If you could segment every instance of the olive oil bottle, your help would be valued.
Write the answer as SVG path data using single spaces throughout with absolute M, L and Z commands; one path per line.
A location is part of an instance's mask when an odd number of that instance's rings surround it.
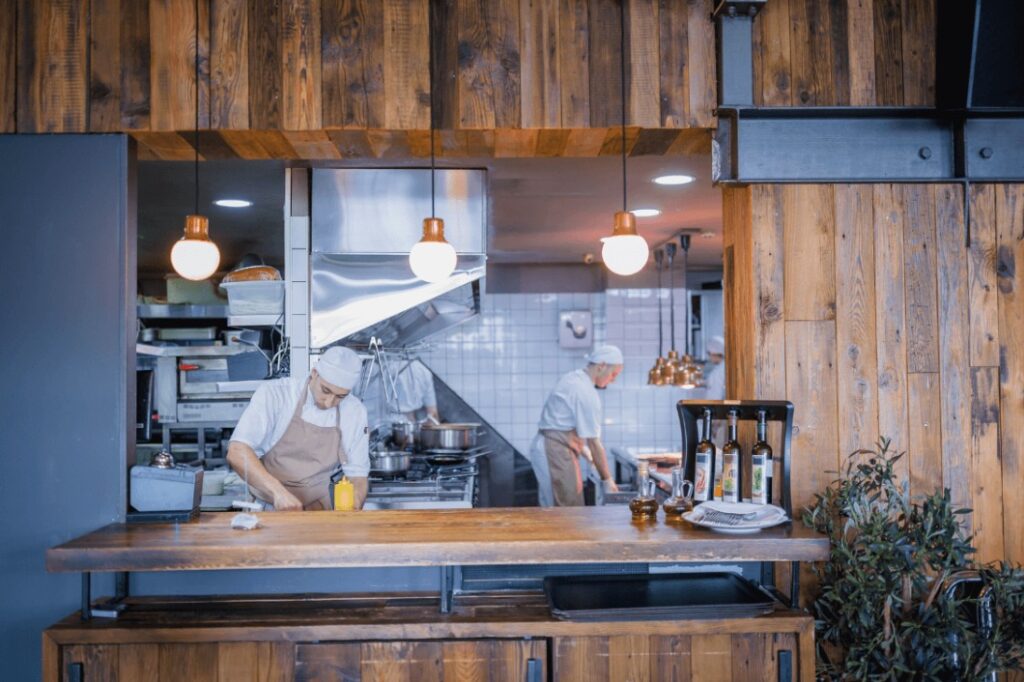
M 742 466 L 742 454 L 740 445 L 737 439 L 737 420 L 738 416 L 736 410 L 730 410 L 728 417 L 728 440 L 722 448 L 722 500 L 728 502 L 741 502 L 743 477 Z
M 751 451 L 751 470 L 752 474 L 751 489 L 751 501 L 758 504 L 770 504 L 772 500 L 773 466 L 773 451 L 766 439 L 766 410 L 758 410 L 757 440 Z
M 695 448 L 694 495 L 694 502 L 703 502 L 714 498 L 713 492 L 715 483 L 716 463 L 716 448 L 711 440 L 712 420 L 710 409 L 705 408 L 702 419 L 702 437 Z

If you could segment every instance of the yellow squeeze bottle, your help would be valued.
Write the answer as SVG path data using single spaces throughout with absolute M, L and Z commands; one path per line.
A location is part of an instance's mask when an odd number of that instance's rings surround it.
M 345 476 L 334 484 L 334 507 L 335 511 L 350 511 L 354 510 L 354 485 Z

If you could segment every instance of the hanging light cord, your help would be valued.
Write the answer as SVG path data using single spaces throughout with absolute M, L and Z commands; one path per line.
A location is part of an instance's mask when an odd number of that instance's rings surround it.
M 658 294 L 657 298 L 658 304 L 658 317 L 659 327 L 658 325 L 659 336 L 658 357 L 660 358 L 664 355 L 663 348 L 663 307 L 661 299 L 662 283 L 662 259 L 659 251 L 656 260 L 656 264 L 658 272 Z
M 675 339 L 675 317 L 674 294 L 674 271 L 673 267 L 674 253 L 674 245 L 668 245 L 672 248 L 667 248 L 668 265 L 670 284 L 669 288 L 670 298 L 670 327 L 671 349 L 675 350 L 676 346 Z
M 435 96 L 434 79 L 434 51 L 432 39 L 433 17 L 428 15 L 428 82 L 430 90 L 430 102 L 429 111 L 430 119 L 429 123 L 430 133 L 430 153 L 431 175 L 431 217 L 436 218 L 435 197 L 435 147 L 434 134 L 435 130 L 434 113 L 434 100 Z M 431 10 L 434 11 L 434 3 L 430 3 Z
M 199 0 L 195 0 L 194 4 L 195 16 L 195 34 L 194 38 L 195 42 L 194 57 L 195 79 L 195 107 L 194 130 L 194 146 L 195 150 L 194 165 L 194 214 L 199 215 L 199 133 L 199 93 L 200 89 L 199 84 Z
M 626 168 L 627 164 L 626 135 L 626 75 L 625 26 L 625 8 L 626 0 L 620 0 L 620 98 L 621 114 L 622 166 L 623 211 L 627 211 L 627 175 Z
M 680 239 L 683 256 L 683 286 L 685 294 L 685 304 L 684 309 L 686 316 L 685 329 L 686 327 L 686 337 L 684 343 L 685 347 L 684 352 L 689 357 L 690 343 L 690 320 L 691 316 L 690 311 L 691 300 L 687 286 L 688 262 L 688 253 L 689 243 L 687 235 L 682 235 Z

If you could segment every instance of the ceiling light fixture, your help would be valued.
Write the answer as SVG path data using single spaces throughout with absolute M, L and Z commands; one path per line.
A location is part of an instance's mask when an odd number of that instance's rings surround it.
M 199 28 L 199 11 L 198 0 L 195 0 L 194 7 L 195 52 L 194 57 L 195 81 L 194 168 L 194 213 L 185 217 L 184 235 L 172 248 L 170 255 L 172 266 L 177 274 L 186 279 L 197 281 L 207 279 L 216 272 L 220 262 L 220 253 L 218 247 L 209 237 L 209 224 L 207 218 L 199 214 L 199 135 L 199 48 L 198 44 Z
M 229 208 L 241 208 L 253 206 L 253 202 L 241 199 L 220 199 L 213 202 L 217 206 Z
M 660 209 L 648 208 L 640 208 L 638 209 L 634 209 L 630 211 L 634 216 L 642 218 L 649 217 L 654 217 L 660 215 L 661 213 Z
M 696 179 L 692 176 L 680 174 L 670 174 L 654 177 L 653 182 L 659 185 L 668 186 L 684 185 L 692 182 Z
M 423 232 L 421 240 L 410 249 L 409 260 L 410 268 L 415 276 L 421 280 L 431 283 L 443 281 L 453 273 L 457 264 L 457 255 L 455 249 L 444 237 L 444 224 L 443 219 L 436 217 L 436 178 L 434 99 L 435 95 L 433 53 L 431 48 L 428 62 L 430 95 L 430 167 L 431 189 L 431 215 L 423 220 Z M 432 44 L 432 30 L 428 27 L 428 45 Z
M 622 164 L 622 210 L 614 213 L 613 236 L 602 238 L 602 257 L 605 264 L 612 273 L 625 276 L 632 275 L 640 271 L 647 262 L 649 255 L 649 248 L 645 239 L 636 232 L 636 215 L 627 211 L 627 188 L 626 109 L 625 66 L 626 62 L 625 45 L 625 2 L 620 2 L 620 84 Z

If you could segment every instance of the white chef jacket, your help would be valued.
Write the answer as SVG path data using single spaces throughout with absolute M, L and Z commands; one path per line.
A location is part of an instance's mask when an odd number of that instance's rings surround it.
M 406 421 L 406 414 L 427 408 L 436 408 L 437 402 L 432 372 L 418 361 L 413 361 L 400 369 L 395 379 L 395 386 L 397 394 L 398 412 L 392 414 L 385 402 L 382 385 L 382 378 L 379 372 L 375 371 L 367 387 L 363 400 L 370 416 L 370 422 L 375 426 L 379 425 L 381 415 L 388 421 Z
M 724 361 L 716 365 L 710 362 L 705 365 L 706 372 L 704 376 L 705 387 L 704 390 L 704 398 L 707 400 L 723 400 L 726 398 L 725 375 L 725 365 Z
M 599 396 L 591 378 L 584 369 L 579 369 L 562 376 L 544 404 L 538 426 L 538 430 L 575 431 L 578 436 L 583 439 L 599 438 L 601 434 L 602 408 Z
M 265 382 L 257 389 L 232 434 L 231 440 L 246 444 L 254 450 L 258 457 L 263 457 L 283 436 L 293 415 L 298 400 L 304 400 L 301 416 L 304 422 L 323 427 L 333 427 L 337 420 L 340 425 L 342 449 L 346 455 L 346 461 L 343 467 L 344 474 L 351 478 L 368 476 L 370 471 L 366 409 L 358 398 L 350 393 L 336 408 L 324 410 L 317 406 L 309 390 L 305 389 L 306 377 L 290 377 Z

